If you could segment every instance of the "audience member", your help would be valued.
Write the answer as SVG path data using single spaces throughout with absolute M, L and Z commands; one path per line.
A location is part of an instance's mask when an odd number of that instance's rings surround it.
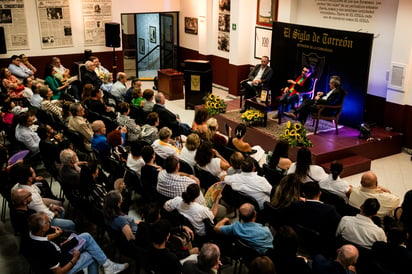
M 36 273 L 48 273 L 50 270 L 55 273 L 77 273 L 86 268 L 89 274 L 99 274 L 99 265 L 102 265 L 105 274 L 119 273 L 128 267 L 128 263 L 122 264 L 118 264 L 110 261 L 89 233 L 83 233 L 77 236 L 86 242 L 77 250 L 75 247 L 70 254 L 68 248 L 64 248 L 64 244 L 60 247 L 53 243 L 46 237 L 46 233 L 50 230 L 50 218 L 43 212 L 34 214 L 29 217 L 30 238 L 24 244 L 23 254 L 28 257 L 32 267 Z
M 143 187 L 144 193 L 145 193 L 144 198 L 147 200 L 154 200 L 156 199 L 158 176 L 159 171 L 163 168 L 155 164 L 155 154 L 153 148 L 149 145 L 145 145 L 141 151 L 142 157 L 145 163 L 141 170 L 141 179 Z
M 233 152 L 229 159 L 230 161 L 230 166 L 227 171 L 227 175 L 229 175 L 238 174 L 242 172 L 241 167 L 241 165 L 245 158 L 244 157 L 242 153 L 235 151 L 237 152 Z
M 140 176 L 141 176 L 141 171 L 142 167 L 146 164 L 142 157 L 141 152 L 143 146 L 141 142 L 135 142 L 131 144 L 131 146 L 130 151 L 127 157 L 126 165 Z
M 130 207 L 132 202 L 131 198 L 131 194 L 128 190 L 123 178 L 119 178 L 114 181 L 113 186 L 114 190 L 119 192 L 121 194 L 122 198 L 122 202 L 120 206 L 121 211 L 126 214 L 128 214 L 129 210 Z
M 337 256 L 335 260 L 328 260 L 323 256 L 319 254 L 314 257 L 312 264 L 312 270 L 314 274 L 345 274 L 356 273 L 355 265 L 359 256 L 359 252 L 355 246 L 348 244 L 338 249 Z
M 111 146 L 110 153 L 110 157 L 121 163 L 125 163 L 127 161 L 128 153 L 124 146 L 126 136 L 127 129 L 124 125 L 121 129 L 120 126 L 118 128 L 112 131 L 108 134 L 107 135 L 107 143 Z
M 115 118 L 116 117 L 116 113 L 114 112 L 112 107 L 106 105 L 103 101 L 103 91 L 100 89 L 96 89 L 96 88 L 91 91 L 91 97 L 86 101 L 86 105 L 90 111 L 92 111 L 98 113 L 98 114 L 107 116 L 111 118 Z
M 37 133 L 33 129 L 34 122 L 36 119 L 35 115 L 31 112 L 22 112 L 17 118 L 18 123 L 15 130 L 15 134 L 16 140 L 23 143 L 31 152 L 34 155 L 40 152 L 39 147 L 40 139 Z
M 32 87 L 36 84 L 38 83 L 33 80 L 33 79 L 29 77 L 23 80 L 23 84 L 25 87 L 23 93 L 23 97 L 27 99 L 29 101 L 31 101 L 33 94 L 33 92 Z
M 275 267 L 271 259 L 267 256 L 258 256 L 251 262 L 248 269 L 249 269 L 248 273 L 251 274 L 277 274 L 276 270 L 275 272 Z
M 360 208 L 360 213 L 355 216 L 343 216 L 336 231 L 336 236 L 341 236 L 345 240 L 368 249 L 371 249 L 373 244 L 377 241 L 381 241 L 386 242 L 387 240 L 384 230 L 378 226 L 372 221 L 372 217 L 377 214 L 379 209 L 380 205 L 379 201 L 375 198 L 368 198 L 363 203 Z
M 70 200 L 74 197 L 78 197 L 78 189 L 80 185 L 80 177 L 81 165 L 87 164 L 87 162 L 81 162 L 74 151 L 70 149 L 65 149 L 60 152 L 60 160 L 61 166 L 59 171 L 59 175 L 61 179 L 62 187 L 64 189 L 66 197 Z
M 40 95 L 43 99 L 41 103 L 40 109 L 41 109 L 50 114 L 57 117 L 57 118 L 62 119 L 62 113 L 61 102 L 60 102 L 56 100 L 51 101 L 53 94 L 53 93 L 51 89 L 46 86 L 42 86 L 40 89 Z
M 268 163 L 270 168 L 277 171 L 280 174 L 285 175 L 290 167 L 292 163 L 292 161 L 288 158 L 289 144 L 287 141 L 283 140 L 279 140 L 276 144 L 272 154 Z
M 110 144 L 107 142 L 106 133 L 106 127 L 103 121 L 101 120 L 95 120 L 91 125 L 91 127 L 93 131 L 93 136 L 91 142 L 91 148 L 97 150 L 100 154 L 104 155 L 108 155 L 109 152 L 111 148 Z
M 133 119 L 129 116 L 130 112 L 130 107 L 129 103 L 123 102 L 119 104 L 118 103 L 118 108 L 119 114 L 117 117 L 117 123 L 121 126 L 126 126 L 127 130 L 127 141 L 130 143 L 138 140 L 140 135 L 140 130 L 141 132 L 140 126 L 136 124 L 135 120 Z
M 81 79 L 83 85 L 88 84 L 92 84 L 95 89 L 99 89 L 102 84 L 102 82 L 98 75 L 97 75 L 95 71 L 96 69 L 96 65 L 91 61 L 86 61 L 85 63 L 85 67 L 86 69 Z
M 281 105 L 279 110 L 281 115 L 284 112 L 288 111 L 290 106 L 294 109 L 295 104 L 299 102 L 299 93 L 304 92 L 308 92 L 313 88 L 314 80 L 312 76 L 313 72 L 313 68 L 308 65 L 304 65 L 302 69 L 301 74 L 294 80 L 291 79 L 287 80 L 288 85 L 281 90 L 282 94 L 279 99 L 279 102 Z
M 245 88 L 245 99 L 253 98 L 259 94 L 260 90 L 265 89 L 265 90 L 269 89 L 270 81 L 273 73 L 272 68 L 269 67 L 269 56 L 262 56 L 261 60 L 261 64 L 256 65 L 253 70 L 249 72 L 248 79 L 241 82 L 242 87 Z
M 127 79 L 127 77 L 125 73 L 123 72 L 118 72 L 117 75 L 117 80 L 113 85 L 110 93 L 120 102 L 122 102 L 124 101 L 127 89 L 126 85 Z
M 34 72 L 29 69 L 21 64 L 21 59 L 18 55 L 15 55 L 11 56 L 11 62 L 8 67 L 8 69 L 12 75 L 13 74 L 16 77 L 22 82 L 25 78 L 32 77 L 33 79 L 34 75 Z
M 400 204 L 400 198 L 394 194 L 393 194 L 387 189 L 378 185 L 378 180 L 376 174 L 371 171 L 368 171 L 362 175 L 360 184 L 361 186 L 353 188 L 351 193 L 349 197 L 349 204 L 354 207 L 360 209 L 360 207 L 367 198 L 375 198 L 379 201 L 380 207 L 377 213 L 378 217 L 382 218 L 386 216 L 393 216 L 394 211 Z
M 401 207 L 396 210 L 398 211 L 395 211 L 395 219 L 401 222 L 405 229 L 408 233 L 410 235 L 412 235 L 412 190 L 410 190 L 405 193 Z M 407 244 L 408 248 L 412 247 L 412 237 L 408 237 L 407 242 Z
M 227 184 L 231 186 L 234 191 L 237 191 L 254 198 L 258 202 L 260 209 L 263 209 L 263 205 L 265 201 L 270 201 L 270 195 L 272 187 L 268 181 L 263 177 L 258 175 L 255 171 L 254 160 L 247 156 L 244 160 L 241 165 L 242 172 L 238 174 L 229 175 L 225 176 L 224 181 Z
M 106 183 L 107 177 L 101 171 L 96 161 L 91 161 L 86 165 L 82 165 L 80 173 L 80 182 L 79 193 L 83 200 L 93 207 L 100 210 L 103 209 L 104 199 L 107 193 L 106 188 Z
M 159 115 L 159 128 L 167 127 L 172 130 L 173 134 L 173 138 L 174 137 L 182 135 L 188 135 L 192 132 L 191 131 L 190 127 L 186 124 L 180 122 L 177 116 L 165 107 L 165 97 L 162 92 L 158 92 L 155 97 L 156 104 L 153 106 L 153 110 L 151 111 L 157 112 Z
M 133 78 L 131 82 L 131 87 L 127 89 L 125 97 L 125 102 L 131 103 L 132 97 L 132 95 L 133 91 L 138 90 L 142 91 L 141 90 L 141 85 L 142 85 L 141 81 L 137 78 Z M 139 105 L 140 107 L 140 104 Z
M 179 158 L 187 163 L 191 166 L 193 167 L 197 164 L 195 158 L 197 150 L 200 144 L 200 138 L 198 134 L 194 133 L 193 133 L 189 135 L 188 134 L 186 141 L 185 145 L 184 145 L 180 154 Z
M 208 112 L 206 108 L 199 108 L 195 113 L 194 121 L 193 121 L 191 130 L 199 134 L 202 139 L 207 139 L 208 125 L 207 127 Z
M 111 92 L 113 85 L 113 74 L 110 72 L 106 72 L 103 76 L 102 82 L 103 81 L 102 85 L 100 87 L 103 91 L 107 93 L 111 93 Z
M 225 235 L 238 237 L 242 240 L 247 244 L 256 250 L 259 254 L 264 255 L 269 249 L 273 249 L 273 237 L 268 227 L 264 226 L 261 224 L 255 222 L 257 213 L 253 205 L 248 203 L 244 203 L 239 209 L 239 217 L 240 221 L 237 221 L 232 224 L 229 224 L 230 222 L 229 218 L 225 218 L 217 223 L 214 229 L 217 233 L 220 233 Z
M 158 130 L 157 128 L 159 124 L 159 115 L 155 112 L 150 112 L 146 118 L 146 124 L 145 124 L 141 127 L 141 131 L 139 137 L 141 141 L 146 143 L 150 145 L 157 139 L 158 139 Z
M 137 88 L 135 89 L 134 89 L 131 95 L 131 104 L 140 109 L 144 106 L 143 90 L 142 92 L 141 88 Z
M 15 233 L 20 235 L 24 237 L 29 235 L 28 220 L 29 216 L 35 213 L 36 211 L 27 207 L 32 202 L 32 195 L 29 189 L 21 188 L 11 191 L 11 196 L 12 206 L 10 206 L 10 217 Z
M 69 86 L 69 82 L 67 81 L 63 84 L 56 76 L 55 77 L 56 73 L 52 64 L 48 64 L 46 65 L 45 74 L 45 84 L 49 87 L 47 88 L 51 89 L 53 94 L 51 98 L 54 100 L 57 100 L 61 98 L 63 93 L 65 93 Z
M 352 190 L 352 186 L 347 183 L 346 181 L 342 180 L 339 176 L 343 170 L 343 166 L 341 162 L 336 160 L 331 163 L 330 168 L 330 173 L 328 177 L 324 179 L 320 180 L 319 184 L 322 190 L 325 190 L 337 195 L 341 197 L 347 202 L 348 202 L 348 198 Z
M 166 197 L 172 199 L 178 196 L 182 197 L 182 194 L 187 188 L 190 184 L 196 184 L 200 185 L 199 179 L 194 176 L 179 171 L 180 166 L 178 158 L 174 156 L 168 156 L 165 161 L 165 169 L 160 171 L 158 175 L 157 192 Z M 196 200 L 199 204 L 204 205 L 205 201 L 202 192 Z
M 213 175 L 217 177 L 222 178 L 226 175 L 226 170 L 231 166 L 216 150 L 212 148 L 212 144 L 206 141 L 201 143 L 196 152 L 195 156 L 195 160 L 197 164 L 200 168 L 209 172 Z
M 39 83 L 37 83 L 32 85 L 32 89 L 33 95 L 30 101 L 30 104 L 34 107 L 40 110 L 41 102 L 43 99 L 40 95 L 40 90 L 41 84 Z
M 249 153 L 251 157 L 255 159 L 259 164 L 261 166 L 265 163 L 266 159 L 265 152 L 261 147 L 257 145 L 252 147 L 249 143 L 245 142 L 244 139 L 247 129 L 245 124 L 239 124 L 235 129 L 235 136 L 234 138 L 230 137 L 228 142 L 228 146 L 243 153 Z
M 55 77 L 57 77 L 60 81 L 64 82 L 70 78 L 70 69 L 66 68 L 63 66 L 59 57 L 52 57 L 52 63 L 55 73 L 56 71 Z
M 208 131 L 207 134 L 208 139 L 213 145 L 220 146 L 226 146 L 228 142 L 228 137 L 219 132 L 219 127 L 216 118 L 211 117 L 213 118 L 209 118 L 206 122 Z M 229 127 L 229 132 L 226 133 L 230 136 L 231 134 L 231 128 Z
M 218 208 L 219 202 L 221 198 L 221 194 L 216 196 L 211 209 L 195 201 L 197 200 L 200 194 L 200 189 L 199 185 L 195 184 L 189 184 L 181 196 L 182 197 L 178 196 L 164 203 L 164 209 L 169 212 L 176 210 L 186 218 L 192 225 L 196 234 L 200 236 L 206 236 L 206 229 L 203 220 L 208 218 L 213 224 L 213 221 L 218 212 Z
M 215 244 L 211 243 L 205 243 L 201 248 L 198 256 L 197 261 L 193 261 L 189 260 L 183 264 L 182 273 L 185 274 L 215 274 L 221 264 L 220 259 L 220 251 L 219 247 Z
M 152 144 L 152 146 L 156 154 L 163 159 L 165 159 L 170 156 L 178 156 L 180 153 L 180 149 L 170 143 L 172 143 L 171 135 L 172 137 L 172 132 L 169 128 L 165 127 L 164 127 L 160 129 L 159 134 L 159 139 L 155 140 Z
M 11 98 L 23 98 L 24 92 L 25 87 L 19 79 L 13 75 L 11 73 L 9 69 L 2 67 L 4 68 L 0 68 L 0 77 L 2 86 L 5 88 L 8 94 Z
M 143 105 L 143 111 L 148 112 L 149 112 L 153 111 L 154 103 L 153 101 L 154 97 L 154 91 L 150 89 L 147 89 L 143 91 L 144 104 Z
M 92 61 L 95 67 L 95 69 L 94 69 L 96 74 L 100 79 L 101 81 L 103 78 L 105 73 L 109 72 L 106 68 L 102 66 L 98 57 L 94 56 L 90 56 L 89 59 L 91 61 Z M 98 87 L 100 87 L 99 85 Z
M 40 152 L 44 162 L 49 162 L 53 164 L 55 168 L 60 167 L 60 153 L 67 145 L 68 141 L 64 141 L 64 136 L 55 132 L 53 128 L 49 125 L 40 125 L 36 132 L 41 140 L 39 146 Z
M 300 201 L 302 199 L 300 195 L 300 186 L 301 184 L 298 178 L 295 174 L 289 174 L 282 178 L 279 184 L 276 188 L 274 195 L 270 203 L 276 208 L 286 208 L 290 206 L 294 202 Z
M 71 130 L 80 133 L 84 140 L 85 148 L 89 150 L 91 150 L 91 140 L 93 136 L 93 131 L 90 124 L 88 122 L 86 118 L 84 118 L 85 114 L 85 110 L 83 106 L 79 103 L 74 103 L 70 105 L 70 111 L 72 115 L 69 119 L 68 126 L 69 130 Z
M 20 61 L 20 66 L 26 69 L 26 71 L 30 70 L 33 74 L 32 75 L 33 80 L 35 78 L 34 75 L 37 71 L 37 69 L 29 62 L 28 57 L 24 54 L 20 54 L 19 59 L 20 57 L 21 63 Z
M 307 147 L 303 147 L 298 150 L 296 163 L 295 161 L 290 167 L 287 172 L 288 175 L 293 173 L 297 175 L 299 179 L 302 183 L 306 183 L 311 181 L 315 181 L 319 182 L 319 181 L 328 177 L 328 175 L 321 166 L 315 165 L 312 164 L 312 153 Z

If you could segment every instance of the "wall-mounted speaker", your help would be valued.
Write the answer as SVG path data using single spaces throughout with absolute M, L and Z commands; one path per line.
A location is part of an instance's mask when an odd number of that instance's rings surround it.
M 5 38 L 4 27 L 0 27 L 0 54 L 4 54 L 7 53 L 6 43 Z
M 106 47 L 120 47 L 120 25 L 119 23 L 109 22 L 107 23 L 105 23 L 105 41 Z

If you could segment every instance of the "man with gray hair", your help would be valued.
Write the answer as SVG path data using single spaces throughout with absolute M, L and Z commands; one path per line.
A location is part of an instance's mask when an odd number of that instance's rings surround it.
M 358 249 L 353 245 L 347 244 L 338 249 L 337 254 L 337 258 L 332 261 L 327 260 L 323 255 L 316 255 L 313 260 L 312 265 L 312 270 L 314 274 L 329 274 L 352 273 L 356 273 L 355 265 L 359 256 Z
M 73 131 L 75 131 L 81 134 L 84 139 L 84 144 L 86 149 L 91 150 L 91 140 L 93 135 L 93 131 L 90 124 L 88 122 L 84 117 L 85 113 L 85 110 L 81 103 L 74 103 L 70 105 L 70 111 L 72 115 L 69 118 L 68 124 L 68 128 Z
M 61 166 L 59 171 L 59 175 L 61 178 L 62 187 L 65 189 L 65 195 L 69 197 L 69 201 L 71 196 L 75 190 L 80 184 L 80 172 L 81 168 L 78 166 L 86 164 L 88 163 L 79 161 L 75 151 L 69 149 L 65 149 L 60 152 L 60 158 Z
M 202 247 L 198 256 L 198 261 L 187 261 L 183 264 L 182 273 L 185 274 L 215 274 L 221 264 L 220 259 L 220 251 L 219 247 L 215 244 L 211 243 L 205 243 Z
M 127 89 L 126 85 L 127 79 L 126 73 L 122 72 L 119 72 L 117 75 L 117 81 L 114 83 L 110 92 L 118 101 L 123 102 L 125 99 Z
M 96 65 L 91 61 L 86 61 L 85 64 L 86 71 L 84 73 L 81 78 L 83 86 L 84 85 L 89 83 L 91 84 L 96 88 L 100 88 L 101 84 L 102 86 L 102 82 L 101 80 L 98 76 L 95 71 Z

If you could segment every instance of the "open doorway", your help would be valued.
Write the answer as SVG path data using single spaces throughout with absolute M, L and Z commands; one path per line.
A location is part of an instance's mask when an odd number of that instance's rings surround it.
M 170 68 L 177 69 L 178 30 L 178 12 L 167 12 L 163 13 L 151 13 L 121 14 L 124 64 L 126 74 L 130 77 L 147 78 L 152 78 L 156 76 L 159 69 Z

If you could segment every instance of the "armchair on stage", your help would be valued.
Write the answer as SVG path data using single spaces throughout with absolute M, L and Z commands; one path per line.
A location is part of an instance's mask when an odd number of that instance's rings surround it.
M 314 135 L 315 134 L 317 134 L 318 124 L 319 126 L 319 120 L 326 120 L 331 121 L 335 124 L 336 134 L 336 135 L 340 134 L 338 132 L 338 126 L 339 118 L 342 112 L 343 105 L 346 94 L 346 92 L 342 97 L 341 101 L 339 105 L 317 105 L 317 112 L 312 113 L 312 121 L 313 121 L 312 125 L 316 124 L 315 125 Z

